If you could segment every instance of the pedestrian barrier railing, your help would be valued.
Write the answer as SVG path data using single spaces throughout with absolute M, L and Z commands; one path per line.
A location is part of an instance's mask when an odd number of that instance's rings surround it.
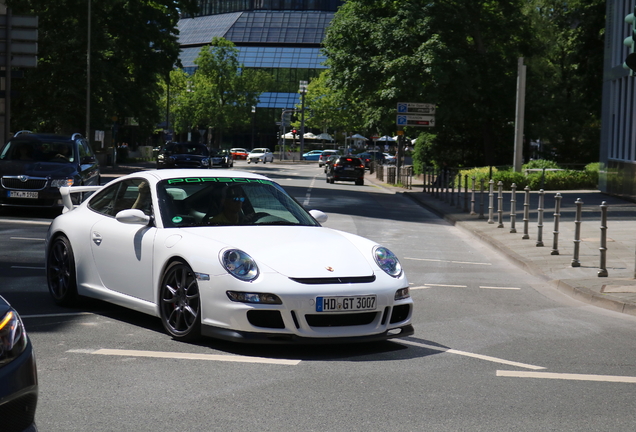
M 407 189 L 412 189 L 413 179 L 413 166 L 409 165 L 401 166 L 399 170 L 395 165 L 385 165 L 375 162 L 373 162 L 370 167 L 370 174 L 375 173 L 378 180 L 384 183 L 395 185 L 399 185 Z
M 486 193 L 485 178 L 478 179 L 474 176 L 470 177 L 472 181 L 471 187 L 469 192 L 469 178 L 467 174 L 462 177 L 458 170 L 446 169 L 438 169 L 434 167 L 425 167 L 422 178 L 424 182 L 423 191 L 428 194 L 479 219 L 485 219 L 484 212 L 484 202 Z M 497 185 L 497 207 L 495 211 L 495 181 L 491 178 L 488 182 L 488 213 L 487 224 L 495 224 L 494 213 L 497 212 L 497 228 L 504 228 L 504 201 L 503 182 L 499 181 Z M 600 206 L 601 217 L 600 234 L 600 257 L 598 277 L 608 277 L 607 262 L 607 215 L 608 205 L 604 200 Z M 574 202 L 576 209 L 574 224 L 573 254 L 570 267 L 581 267 L 580 256 L 582 213 L 583 201 L 579 198 Z M 557 192 L 554 197 L 554 223 L 551 255 L 560 255 L 559 246 L 559 241 L 561 218 L 561 211 L 563 196 Z M 541 188 L 538 192 L 537 221 L 537 232 L 536 247 L 544 247 L 543 237 L 545 202 L 545 191 Z M 523 210 L 523 231 L 522 240 L 530 239 L 529 229 L 530 215 L 530 202 L 531 190 L 529 186 L 525 186 L 523 190 L 524 195 Z M 510 189 L 510 233 L 517 233 L 516 224 L 517 185 L 513 183 Z M 475 212 L 477 203 L 479 203 L 479 213 Z M 636 265 L 633 273 L 636 279 Z M 478 182 L 479 189 L 475 188 Z

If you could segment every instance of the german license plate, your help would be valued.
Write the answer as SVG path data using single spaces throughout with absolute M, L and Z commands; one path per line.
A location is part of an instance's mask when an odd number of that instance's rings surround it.
M 365 296 L 349 296 L 327 297 L 316 297 L 316 312 L 343 312 L 354 311 L 375 310 L 376 306 L 377 300 L 375 295 L 369 295 Z
M 345 171 L 353 171 L 354 169 L 354 167 L 346 166 L 344 168 Z
M 37 199 L 38 197 L 38 192 L 26 191 L 8 191 L 8 197 L 11 198 L 22 198 Z

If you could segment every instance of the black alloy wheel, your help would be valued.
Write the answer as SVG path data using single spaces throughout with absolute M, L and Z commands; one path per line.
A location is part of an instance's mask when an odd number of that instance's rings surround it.
M 46 271 L 49 291 L 56 304 L 63 306 L 71 306 L 75 304 L 78 298 L 74 256 L 70 242 L 65 236 L 59 236 L 53 240 L 48 252 L 47 267 Z
M 162 279 L 160 293 L 160 315 L 162 323 L 167 332 L 175 339 L 184 341 L 197 339 L 201 333 L 200 300 L 200 294 L 195 274 L 186 263 L 176 261 L 169 265 L 164 274 Z

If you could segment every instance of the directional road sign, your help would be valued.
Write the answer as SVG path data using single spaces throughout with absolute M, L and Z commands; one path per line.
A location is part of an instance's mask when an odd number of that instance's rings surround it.
M 398 114 L 396 124 L 399 126 L 404 126 L 427 127 L 433 127 L 435 124 L 435 116 L 431 115 L 408 115 Z
M 435 115 L 435 105 L 428 103 L 419 103 L 399 102 L 397 105 L 397 110 L 398 114 L 406 114 Z

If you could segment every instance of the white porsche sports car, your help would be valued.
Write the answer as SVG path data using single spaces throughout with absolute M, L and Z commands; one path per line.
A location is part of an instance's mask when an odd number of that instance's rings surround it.
M 223 170 L 178 169 L 140 172 L 121 177 L 103 186 L 64 187 L 60 189 L 66 210 L 52 222 L 46 239 L 46 273 L 50 293 L 58 305 L 73 305 L 81 295 L 96 298 L 159 317 L 168 333 L 178 340 L 193 340 L 201 335 L 242 342 L 324 342 L 374 341 L 414 334 L 411 319 L 413 307 L 407 279 L 396 256 L 386 248 L 365 238 L 320 226 L 328 217 L 318 210 L 306 211 L 276 183 L 266 177 L 251 173 Z M 74 206 L 70 194 L 93 192 L 82 204 Z

